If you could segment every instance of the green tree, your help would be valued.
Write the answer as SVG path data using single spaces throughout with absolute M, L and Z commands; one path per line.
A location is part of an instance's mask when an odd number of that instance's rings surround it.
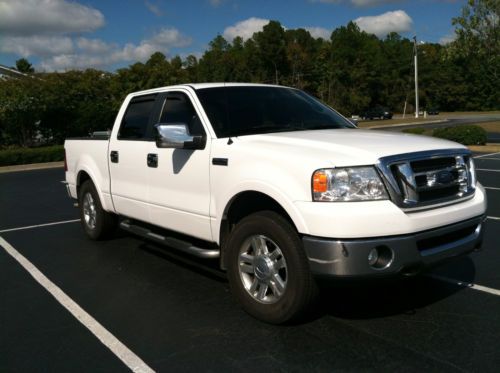
M 287 64 L 286 47 L 285 30 L 278 21 L 271 21 L 266 25 L 264 26 L 262 31 L 255 33 L 253 37 L 258 47 L 258 54 L 261 59 L 266 81 L 279 84 L 280 80 L 280 74 L 286 74 L 288 69 Z
M 380 40 L 375 36 L 360 30 L 356 23 L 350 22 L 347 26 L 334 30 L 331 36 L 331 55 L 330 68 L 333 74 L 332 99 L 334 106 L 343 113 L 347 115 L 358 113 L 369 106 L 384 103 L 381 94 L 383 88 L 381 77 L 381 73 L 384 65 L 380 45 Z
M 21 58 L 16 61 L 16 69 L 21 72 L 24 73 L 32 73 L 34 72 L 34 68 L 33 68 L 31 63 L 25 58 Z
M 450 58 L 448 62 L 461 66 L 461 71 L 467 79 L 468 85 L 468 109 L 493 109 L 498 108 L 500 97 L 499 89 L 500 83 L 500 2 L 496 0 L 468 0 L 467 4 L 463 7 L 461 16 L 455 18 L 451 21 L 456 27 L 456 39 L 450 46 Z
M 313 71 L 314 62 L 314 58 L 317 52 L 318 42 L 304 29 L 301 28 L 293 30 L 293 29 L 285 31 L 286 45 L 286 53 L 291 76 L 287 83 L 298 88 L 303 89 L 307 87 L 311 90 L 313 88 L 307 86 L 315 86 L 315 84 L 310 84 L 313 77 L 311 75 Z
M 39 123 L 45 107 L 43 99 L 43 82 L 37 79 L 12 79 L 1 82 L 0 87 L 0 126 L 1 143 L 7 145 L 12 144 L 27 147 L 33 145 L 35 137 L 37 134 Z
M 230 49 L 230 45 L 224 37 L 218 34 L 209 44 L 209 48 L 203 55 L 199 63 L 200 77 L 202 80 L 212 82 L 217 81 L 222 82 L 230 80 L 230 66 L 226 64 L 227 53 Z

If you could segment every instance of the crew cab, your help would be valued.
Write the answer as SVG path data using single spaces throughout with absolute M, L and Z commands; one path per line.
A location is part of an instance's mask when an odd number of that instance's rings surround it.
M 65 143 L 66 179 L 69 196 L 78 200 L 83 230 L 92 240 L 108 237 L 118 225 L 123 229 L 178 250 L 203 258 L 216 258 L 227 275 L 232 293 L 245 310 L 256 318 L 273 323 L 283 323 L 300 316 L 317 295 L 316 277 L 343 278 L 370 278 L 418 273 L 427 267 L 480 248 L 487 201 L 484 190 L 477 181 L 471 152 L 460 144 L 430 137 L 359 129 L 336 111 L 300 90 L 281 86 L 227 83 L 207 83 L 165 87 L 129 94 L 121 106 L 109 136 L 97 136 L 81 139 L 67 139 Z

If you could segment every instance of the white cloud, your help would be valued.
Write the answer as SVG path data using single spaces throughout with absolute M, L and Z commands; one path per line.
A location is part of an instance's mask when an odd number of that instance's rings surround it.
M 439 39 L 439 44 L 444 45 L 451 43 L 454 41 L 455 41 L 457 35 L 455 33 L 452 33 L 445 35 Z
M 304 29 L 308 31 L 311 35 L 312 37 L 317 38 L 322 38 L 326 40 L 329 40 L 330 36 L 331 36 L 332 30 L 320 27 L 304 27 Z
M 99 56 L 95 56 L 80 54 L 63 54 L 61 55 L 53 56 L 47 59 L 44 59 L 37 68 L 38 70 L 47 71 L 63 71 L 73 69 L 98 68 L 103 66 L 107 64 L 106 59 Z
M 159 17 L 163 16 L 163 14 L 164 14 L 159 5 L 149 2 L 151 1 L 145 0 L 144 1 L 144 3 L 146 7 L 150 12 Z
M 413 22 L 412 20 L 406 12 L 402 10 L 395 11 L 390 11 L 377 16 L 372 16 L 360 17 L 353 21 L 359 26 L 361 30 L 377 35 L 379 37 L 384 37 L 391 32 L 407 32 L 411 30 Z
M 0 0 L 0 32 L 4 35 L 28 35 L 56 33 L 86 32 L 95 30 L 103 26 L 105 22 L 103 14 L 99 11 L 93 8 L 73 2 L 69 2 L 65 0 Z
M 189 37 L 184 35 L 178 30 L 174 28 L 170 28 L 166 29 L 164 28 L 150 39 L 147 41 L 156 45 L 174 47 L 184 47 L 189 45 L 192 43 L 192 39 Z
M 40 64 L 40 68 L 45 71 L 56 71 L 73 69 L 96 68 L 104 68 L 117 63 L 126 62 L 146 61 L 152 54 L 158 51 L 167 54 L 171 48 L 189 46 L 193 40 L 174 28 L 167 29 L 162 29 L 151 37 L 143 40 L 139 44 L 128 43 L 121 47 L 116 44 L 106 42 L 99 39 L 93 39 L 81 38 L 77 39 L 76 44 L 77 50 L 73 52 L 69 51 L 58 54 L 54 54 L 43 59 Z
M 316 2 L 332 4 L 349 3 L 354 6 L 359 7 L 370 7 L 387 4 L 392 3 L 402 2 L 405 0 L 309 0 L 312 2 Z
M 401 2 L 403 0 L 350 0 L 350 1 L 354 6 L 359 7 L 369 7 L 393 3 Z
M 252 17 L 245 20 L 239 22 L 232 26 L 225 28 L 223 35 L 226 40 L 231 41 L 236 37 L 239 36 L 245 40 L 250 39 L 255 32 L 261 31 L 265 25 L 269 23 L 269 19 L 255 18 L 257 17 Z
M 92 54 L 103 54 L 110 50 L 110 48 L 115 48 L 107 43 L 99 39 L 90 39 L 81 37 L 77 39 L 76 43 L 78 48 L 83 51 Z
M 71 38 L 63 36 L 53 36 L 41 35 L 39 36 L 9 36 L 2 38 L 2 42 L 0 44 L 0 51 L 6 53 L 10 53 L 22 56 L 22 57 L 37 56 L 44 57 L 59 54 L 71 53 L 73 50 L 73 42 Z
M 216 7 L 220 6 L 223 2 L 225 0 L 209 0 L 210 5 L 214 7 Z

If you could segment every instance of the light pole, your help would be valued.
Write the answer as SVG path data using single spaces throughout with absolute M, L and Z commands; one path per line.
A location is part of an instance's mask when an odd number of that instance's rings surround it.
M 418 61 L 417 44 L 417 40 L 416 36 L 412 39 L 414 39 L 414 54 L 415 84 L 415 118 L 419 118 L 419 105 L 418 84 Z

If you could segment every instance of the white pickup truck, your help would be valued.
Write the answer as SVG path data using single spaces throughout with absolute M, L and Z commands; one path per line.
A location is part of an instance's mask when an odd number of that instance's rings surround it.
M 485 191 L 477 181 L 470 151 L 460 144 L 428 137 L 359 129 L 335 111 L 300 90 L 280 86 L 222 83 L 182 85 L 149 90 L 128 95 L 121 108 L 109 136 L 65 140 L 65 151 L 67 188 L 71 197 L 77 199 L 84 231 L 92 239 L 103 239 L 119 225 L 124 229 L 179 250 L 204 258 L 217 258 L 227 275 L 234 296 L 248 313 L 266 322 L 281 323 L 301 315 L 316 295 L 316 275 L 343 278 L 374 277 L 402 274 L 414 274 L 446 259 L 471 252 L 481 246 L 486 205 Z

